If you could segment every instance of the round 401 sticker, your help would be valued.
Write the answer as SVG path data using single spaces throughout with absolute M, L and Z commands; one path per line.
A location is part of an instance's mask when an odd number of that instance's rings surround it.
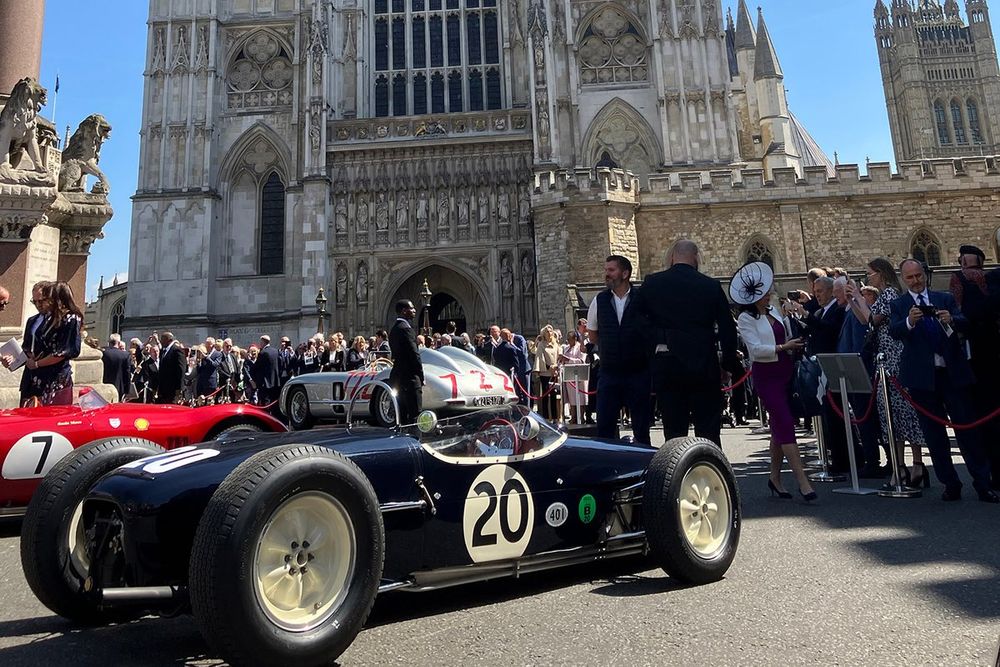
M 62 458 L 73 451 L 73 446 L 65 436 L 51 431 L 40 431 L 25 435 L 14 443 L 3 462 L 1 474 L 3 478 L 8 480 L 42 478 Z
M 525 480 L 512 467 L 497 463 L 488 467 L 477 476 L 468 492 L 463 514 L 463 529 L 466 547 L 473 562 L 483 562 L 521 557 L 530 542 L 534 519 L 534 507 L 531 493 Z

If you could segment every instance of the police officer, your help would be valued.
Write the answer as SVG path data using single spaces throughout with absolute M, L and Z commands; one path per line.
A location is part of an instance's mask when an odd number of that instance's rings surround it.
M 650 444 L 650 430 L 652 415 L 650 396 L 651 384 L 647 338 L 644 332 L 647 328 L 647 323 L 632 303 L 639 290 L 631 285 L 632 263 L 624 256 L 613 255 L 606 258 L 605 277 L 607 288 L 595 297 L 590 306 L 586 325 L 588 340 L 597 345 L 601 361 L 601 371 L 597 385 L 597 437 L 618 439 L 618 417 L 623 407 L 628 407 L 636 442 Z
M 416 315 L 416 309 L 410 300 L 399 300 L 395 307 L 397 318 L 388 335 L 388 341 L 393 360 L 393 364 L 389 378 L 389 383 L 397 391 L 399 407 L 399 424 L 404 425 L 415 423 L 422 406 L 422 387 L 424 380 L 422 365 L 416 340 L 415 332 L 411 324 Z

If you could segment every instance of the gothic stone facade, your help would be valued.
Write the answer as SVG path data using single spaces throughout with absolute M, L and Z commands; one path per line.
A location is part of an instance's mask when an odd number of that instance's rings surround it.
M 316 292 L 326 288 L 332 329 L 366 333 L 389 322 L 397 298 L 417 299 L 425 278 L 435 295 L 430 312 L 439 323 L 455 318 L 471 331 L 498 321 L 529 333 L 547 321 L 565 326 L 579 302 L 579 287 L 601 281 L 604 257 L 613 251 L 634 258 L 639 275 L 660 269 L 666 248 L 677 237 L 688 236 L 703 244 L 707 272 L 725 276 L 750 257 L 770 260 L 778 271 L 803 271 L 810 263 L 860 263 L 871 254 L 904 255 L 914 238 L 929 252 L 952 252 L 959 241 L 992 239 L 996 215 L 992 188 L 1000 186 L 992 161 L 905 166 L 897 176 L 875 165 L 866 177 L 847 167 L 836 170 L 789 111 L 777 51 L 761 14 L 754 21 L 744 1 L 727 21 L 718 0 L 151 0 L 139 181 L 134 203 L 126 334 L 169 326 L 184 340 L 223 332 L 245 343 L 261 333 L 306 335 L 316 330 Z

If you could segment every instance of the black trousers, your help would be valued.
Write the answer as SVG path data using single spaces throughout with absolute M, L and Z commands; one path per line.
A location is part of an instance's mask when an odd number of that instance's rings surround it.
M 422 390 L 420 386 L 409 383 L 401 383 L 397 390 L 397 398 L 399 406 L 399 425 L 410 425 L 416 423 L 417 418 L 422 408 Z
M 707 439 L 721 446 L 721 427 L 722 397 L 721 386 L 710 388 L 694 388 L 662 389 L 657 392 L 657 399 L 663 420 L 665 437 L 667 441 L 673 438 L 688 436 L 689 426 L 693 423 L 696 436 Z

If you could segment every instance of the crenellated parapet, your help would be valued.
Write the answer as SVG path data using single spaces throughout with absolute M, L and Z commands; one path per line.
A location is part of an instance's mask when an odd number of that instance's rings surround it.
M 638 204 L 641 192 L 639 178 L 626 170 L 605 168 L 592 169 L 556 169 L 536 171 L 533 203 L 535 207 L 556 204 L 609 203 Z

